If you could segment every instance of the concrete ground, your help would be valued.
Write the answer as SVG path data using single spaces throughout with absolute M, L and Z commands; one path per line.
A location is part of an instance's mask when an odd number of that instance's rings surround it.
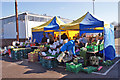
M 96 74 L 90 73 L 92 74 L 87 74 L 83 72 L 80 72 L 77 74 L 66 71 L 64 68 L 56 68 L 48 70 L 47 70 L 43 68 L 42 68 L 41 64 L 37 63 L 28 62 L 27 60 L 19 61 L 15 61 L 11 59 L 5 57 L 4 56 L 2 60 L 0 60 L 1 63 L 2 61 L 2 78 L 50 78 L 61 79 L 59 80 L 66 78 L 115 78 L 113 79 L 118 78 L 120 77 L 119 70 L 120 62 L 116 65 L 114 66 L 112 70 L 109 71 L 107 75 L 102 75 Z

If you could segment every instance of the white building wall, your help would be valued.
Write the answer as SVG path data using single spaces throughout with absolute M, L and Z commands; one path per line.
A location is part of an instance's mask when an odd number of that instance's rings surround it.
M 2 39 L 2 20 L 0 20 L 0 39 Z
M 19 38 L 23 38 L 22 39 L 26 38 L 26 30 L 25 21 L 19 21 Z
M 16 22 L 10 22 L 12 23 L 4 24 L 3 27 L 3 38 L 6 39 L 16 39 Z M 22 21 L 17 22 L 19 23 L 19 38 L 25 38 L 26 37 L 25 34 L 26 34 L 25 31 L 25 23 L 26 22 Z
M 41 25 L 46 22 L 41 22 L 31 21 L 27 21 L 28 23 L 28 31 L 27 35 L 29 36 L 26 37 L 31 37 L 32 33 L 32 32 L 31 28 Z

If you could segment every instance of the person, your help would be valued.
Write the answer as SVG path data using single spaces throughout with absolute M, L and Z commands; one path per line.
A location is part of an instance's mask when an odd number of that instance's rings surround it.
M 74 40 L 71 40 L 69 41 L 62 46 L 60 50 L 60 52 L 69 51 L 69 53 L 73 55 L 75 57 L 77 57 L 75 53 L 75 45 L 78 45 L 78 41 Z
M 55 33 L 54 35 L 54 39 L 57 38 Z
M 62 39 L 64 40 L 69 38 L 67 36 L 65 32 L 62 36 L 61 34 L 61 39 Z
M 52 34 L 48 33 L 48 35 L 50 42 L 53 42 L 54 40 L 54 38 Z
M 45 34 L 43 36 L 45 37 L 43 37 L 41 42 L 43 43 L 47 42 L 47 38 Z
M 71 37 L 69 37 L 68 40 L 69 42 L 71 39 Z
M 19 46 L 20 44 L 20 42 L 18 41 L 16 41 L 16 46 Z
M 85 47 L 85 45 L 88 41 L 86 37 L 86 35 L 83 35 L 82 39 L 79 39 L 80 44 L 80 48 L 83 47 Z
M 74 34 L 76 35 L 72 37 L 76 38 L 78 37 L 78 34 Z
M 74 40 L 76 40 L 78 38 L 74 36 L 73 39 Z
M 32 36 L 28 38 L 29 42 L 32 43 Z
M 78 40 L 80 38 L 80 34 L 78 32 L 77 36 Z

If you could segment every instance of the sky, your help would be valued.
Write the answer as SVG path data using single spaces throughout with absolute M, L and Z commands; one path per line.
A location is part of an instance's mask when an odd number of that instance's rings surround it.
M 70 19 L 75 20 L 79 18 L 85 14 L 87 12 L 93 13 L 93 5 L 92 0 L 88 2 L 34 2 L 36 1 L 32 2 L 18 2 L 18 10 L 19 14 L 21 12 L 26 12 L 26 11 L 31 13 L 38 14 L 47 14 L 49 16 L 61 16 L 61 17 Z M 118 22 L 118 2 L 97 2 L 96 0 L 95 5 L 95 15 L 105 21 L 109 23 L 114 22 Z M 3 0 L 2 5 L 2 15 L 0 15 L 0 18 L 3 17 L 15 14 L 15 6 L 14 2 L 4 2 Z

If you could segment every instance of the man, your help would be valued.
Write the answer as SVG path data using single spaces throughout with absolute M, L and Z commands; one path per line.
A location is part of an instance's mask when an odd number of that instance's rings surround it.
M 65 34 L 61 35 L 61 39 L 66 40 L 64 39 L 68 39 L 67 35 L 64 33 Z
M 47 42 L 47 38 L 45 34 L 43 36 L 45 37 L 43 37 L 41 42 L 43 43 Z
M 60 52 L 61 53 L 57 58 L 57 59 L 60 63 L 63 59 L 63 62 L 66 62 L 72 60 L 73 56 L 76 57 L 77 57 L 75 53 L 75 45 L 77 45 L 79 43 L 75 40 L 71 40 L 66 43 L 61 47 Z
M 86 37 L 86 35 L 85 35 L 81 38 L 83 39 L 79 39 L 80 45 L 80 47 L 85 47 L 85 45 L 88 41 Z
M 75 45 L 78 45 L 78 41 L 74 40 L 71 40 L 69 41 L 63 45 L 61 49 L 60 50 L 61 52 L 68 51 L 73 54 L 74 57 L 77 57 L 75 53 Z
M 54 38 L 52 34 L 48 33 L 48 35 L 50 42 L 53 42 L 54 40 Z

